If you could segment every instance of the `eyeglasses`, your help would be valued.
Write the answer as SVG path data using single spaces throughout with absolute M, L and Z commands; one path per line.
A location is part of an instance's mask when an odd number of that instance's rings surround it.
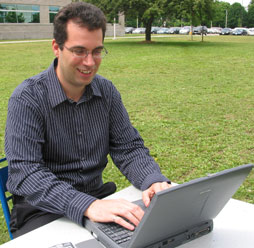
M 73 47 L 69 48 L 65 46 L 64 46 L 66 49 L 72 53 L 74 57 L 81 58 L 85 58 L 91 53 L 93 58 L 96 59 L 101 59 L 105 57 L 108 53 L 108 52 L 105 47 L 100 47 L 95 49 L 91 52 L 89 52 L 86 48 L 82 47 Z

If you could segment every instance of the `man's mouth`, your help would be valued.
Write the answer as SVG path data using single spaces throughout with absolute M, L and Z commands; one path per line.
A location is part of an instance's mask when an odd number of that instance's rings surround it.
M 92 70 L 84 70 L 77 68 L 77 70 L 83 74 L 86 74 L 87 75 L 92 73 Z

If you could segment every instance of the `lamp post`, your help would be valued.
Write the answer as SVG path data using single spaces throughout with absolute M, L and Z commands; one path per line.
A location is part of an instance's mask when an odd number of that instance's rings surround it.
M 226 8 L 226 15 L 225 24 L 225 28 L 227 28 L 228 16 L 228 10 Z
M 114 28 L 113 26 L 114 31 L 114 35 L 113 39 L 116 39 L 116 18 L 114 18 Z
M 243 7 L 244 9 L 243 4 L 243 0 L 242 1 L 242 14 L 241 23 L 241 27 L 243 27 Z

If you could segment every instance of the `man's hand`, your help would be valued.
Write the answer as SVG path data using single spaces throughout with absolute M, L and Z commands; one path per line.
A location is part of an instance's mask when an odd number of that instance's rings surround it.
M 143 199 L 143 201 L 146 207 L 148 207 L 150 203 L 152 198 L 153 198 L 154 194 L 160 191 L 167 189 L 171 187 L 171 184 L 170 184 L 166 182 L 157 182 L 159 183 L 155 183 L 150 186 L 147 190 L 143 191 L 142 197 Z
M 132 203 L 126 200 L 122 199 L 119 199 L 115 200 L 95 200 L 87 209 L 84 214 L 87 217 L 91 220 L 97 222 L 114 222 L 130 230 L 134 230 L 136 225 L 138 225 L 144 214 L 144 212 L 139 206 Z M 129 221 L 134 224 L 135 225 L 133 225 L 129 223 L 125 220 L 123 218 L 127 219 Z

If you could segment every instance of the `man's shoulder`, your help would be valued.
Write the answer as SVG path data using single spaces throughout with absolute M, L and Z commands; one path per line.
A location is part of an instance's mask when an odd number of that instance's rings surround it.
M 116 88 L 112 82 L 113 81 L 111 81 L 106 78 L 102 76 L 97 74 L 94 78 L 93 81 L 92 86 L 98 90 L 99 90 L 99 91 L 102 95 L 115 92 L 116 90 L 117 92 Z
M 42 88 L 43 83 L 46 79 L 46 71 L 44 71 L 36 75 L 26 79 L 19 85 L 15 88 L 14 92 L 13 92 L 11 97 L 21 98 L 29 95 L 31 96 L 35 96 Z
M 97 76 L 95 76 L 93 81 L 100 86 L 104 86 L 104 85 L 108 87 L 111 87 L 113 85 L 111 81 L 104 77 L 98 74 L 95 75 Z

